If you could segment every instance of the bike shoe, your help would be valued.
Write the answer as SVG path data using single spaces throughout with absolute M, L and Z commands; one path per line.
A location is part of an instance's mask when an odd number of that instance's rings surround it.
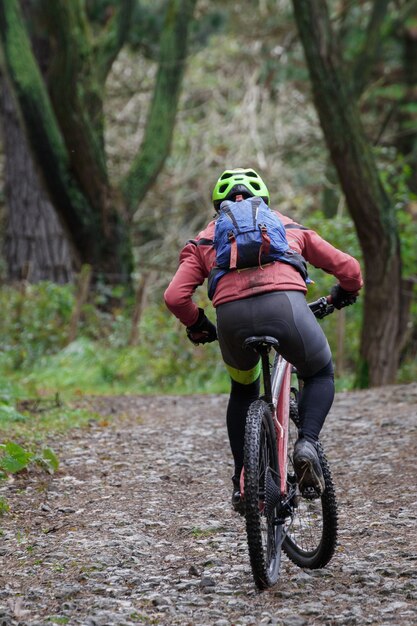
M 233 486 L 232 497 L 231 501 L 233 510 L 243 516 L 245 515 L 245 504 L 244 500 L 241 495 L 240 491 L 240 487 L 239 483 L 233 480 Z
M 302 496 L 308 499 L 314 499 L 320 497 L 324 491 L 325 487 L 324 479 L 316 447 L 313 443 L 303 438 L 297 440 L 294 447 L 293 462 L 297 479 Z

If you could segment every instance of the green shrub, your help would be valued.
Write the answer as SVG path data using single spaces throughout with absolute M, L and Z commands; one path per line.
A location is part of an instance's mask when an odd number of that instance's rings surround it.
M 26 285 L 20 289 L 4 286 L 0 290 L 0 305 L 2 312 L 0 327 L 0 343 L 2 351 L 2 360 L 12 369 L 19 370 L 29 367 L 45 354 L 51 354 L 62 348 L 67 338 L 67 330 L 74 302 L 72 286 L 60 286 L 47 282 L 43 282 L 36 285 Z
M 58 470 L 59 462 L 57 457 L 52 449 L 48 447 L 44 447 L 36 452 L 31 451 L 12 441 L 0 444 L 0 480 L 6 479 L 8 474 L 16 474 L 28 469 L 32 464 L 36 464 L 49 473 L 52 474 Z M 6 499 L 2 497 L 0 499 L 0 516 L 9 511 L 9 506 Z
M 31 418 L 17 406 L 20 399 L 30 397 L 54 397 L 58 392 L 63 398 L 79 393 L 86 394 L 105 393 L 219 393 L 229 391 L 229 381 L 222 361 L 217 342 L 203 346 L 193 346 L 186 337 L 184 328 L 166 309 L 161 296 L 146 308 L 139 323 L 139 341 L 137 346 L 129 346 L 133 302 L 114 291 L 100 291 L 93 294 L 83 309 L 76 340 L 68 345 L 68 333 L 75 300 L 73 286 L 59 286 L 45 282 L 20 289 L 7 286 L 0 287 L 0 302 L 3 312 L 0 328 L 0 431 L 3 422 L 9 426 L 27 422 Z M 351 385 L 358 358 L 359 350 L 363 295 L 355 305 L 326 318 L 320 322 L 329 341 L 337 367 L 338 386 L 345 388 Z M 309 224 L 330 242 L 360 259 L 359 246 L 351 220 L 345 217 L 337 217 L 329 222 L 319 211 L 310 216 Z M 335 282 L 333 277 L 310 266 L 310 276 L 316 282 L 309 287 L 307 299 L 311 301 L 328 293 Z M 209 302 L 204 287 L 196 291 L 196 303 L 205 308 L 209 317 L 215 322 L 215 313 Z M 404 364 L 403 379 L 412 372 Z M 85 417 L 74 414 L 74 421 L 83 421 Z M 57 409 L 55 419 L 62 420 Z M 74 410 L 67 407 L 63 413 Z

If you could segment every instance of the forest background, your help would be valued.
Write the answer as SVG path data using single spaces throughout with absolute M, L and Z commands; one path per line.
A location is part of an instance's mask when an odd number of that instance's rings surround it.
M 222 393 L 229 389 L 217 344 L 196 348 L 186 339 L 184 328 L 165 309 L 161 296 L 177 266 L 179 249 L 212 217 L 211 190 L 220 173 L 228 167 L 254 167 L 265 180 L 271 193 L 271 205 L 311 228 L 361 261 L 367 283 L 357 303 L 322 322 L 335 356 L 338 389 L 415 380 L 417 343 L 416 274 L 417 1 L 267 0 L 232 2 L 196 0 L 88 0 L 84 1 L 8 0 L 1 7 L 0 32 L 2 47 L 2 210 L 0 402 L 0 431 L 27 437 L 34 413 L 38 414 L 36 434 L 90 420 L 92 415 L 74 406 L 74 398 L 91 393 Z M 310 301 L 329 292 L 335 280 L 310 266 L 315 283 L 309 290 Z M 214 318 L 204 287 L 197 289 L 196 300 Z

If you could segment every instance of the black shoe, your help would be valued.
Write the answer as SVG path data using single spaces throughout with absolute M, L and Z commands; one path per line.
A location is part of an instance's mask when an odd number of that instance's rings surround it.
M 243 516 L 245 515 L 245 504 L 244 500 L 241 495 L 240 488 L 240 482 L 233 477 L 233 484 L 232 497 L 231 501 L 233 510 Z
M 321 496 L 325 488 L 325 483 L 320 463 L 316 446 L 311 442 L 303 438 L 297 440 L 294 447 L 293 462 L 301 494 L 306 498 L 313 499 Z

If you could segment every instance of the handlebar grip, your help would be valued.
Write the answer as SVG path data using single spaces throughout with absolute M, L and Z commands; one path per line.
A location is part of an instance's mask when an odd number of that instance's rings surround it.
M 323 296 L 316 301 L 309 304 L 311 310 L 317 319 L 321 319 L 334 311 L 334 306 L 329 301 L 330 296 Z

